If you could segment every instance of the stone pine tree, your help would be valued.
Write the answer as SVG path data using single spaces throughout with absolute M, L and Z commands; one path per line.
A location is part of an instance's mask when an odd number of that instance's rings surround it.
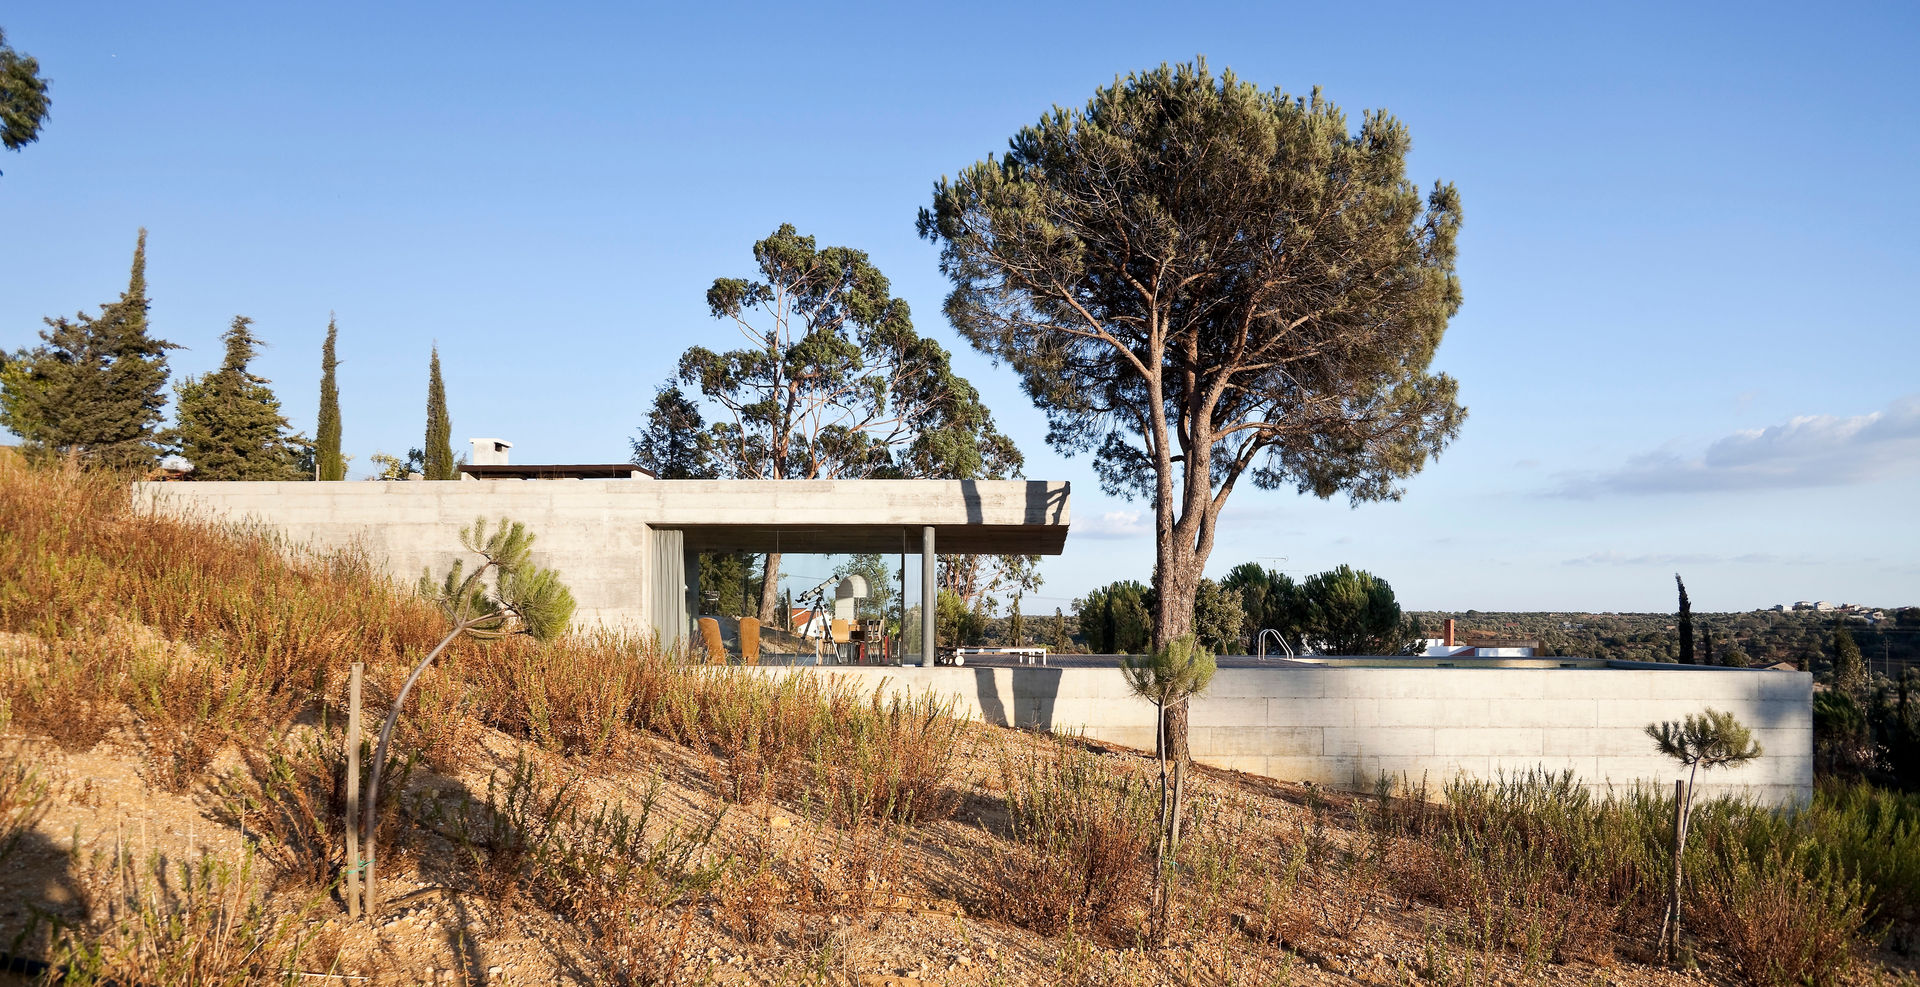
M 892 295 L 889 281 L 861 250 L 838 246 L 822 247 L 787 224 L 752 246 L 758 272 L 750 278 L 716 278 L 705 296 L 711 317 L 734 325 L 746 345 L 724 352 L 697 345 L 682 353 L 675 378 L 701 418 L 714 472 L 720 477 L 764 480 L 893 477 L 993 478 L 1018 474 L 1021 456 L 1011 440 L 1000 434 L 974 386 L 952 371 L 949 353 L 914 330 L 907 302 Z M 780 558 L 773 552 L 765 561 L 758 619 L 771 625 L 777 610 Z M 635 446 L 652 446 L 651 434 L 686 409 L 659 404 Z
M 1694 641 L 1690 600 L 1680 575 L 1676 573 L 1675 578 L 1678 591 L 1678 612 L 1677 623 L 1679 639 L 1679 663 L 1690 665 L 1695 664 Z
M 0 146 L 16 152 L 38 139 L 40 127 L 48 115 L 50 104 L 47 81 L 40 76 L 37 60 L 18 52 L 6 43 L 5 31 L 0 29 Z
M 1067 454 L 1090 452 L 1105 490 L 1150 498 L 1155 514 L 1153 642 L 1163 646 L 1191 632 L 1195 597 L 1229 495 L 1241 483 L 1365 501 L 1397 499 L 1401 484 L 1455 437 L 1464 418 L 1453 380 L 1428 368 L 1462 296 L 1454 265 L 1461 200 L 1452 185 L 1436 183 L 1424 196 L 1404 174 L 1409 132 L 1386 112 L 1368 112 L 1355 132 L 1342 111 L 1316 91 L 1307 99 L 1259 89 L 1228 72 L 1216 77 L 1203 61 L 1136 74 L 1099 89 L 1082 109 L 1055 109 L 1013 137 L 1009 149 L 937 182 L 918 231 L 942 246 L 941 267 L 955 285 L 945 309 L 958 331 L 981 351 L 1012 367 L 1049 420 L 1048 441 Z M 1167 718 L 1175 758 L 1187 757 L 1185 707 Z
M 251 330 L 252 320 L 238 315 L 222 338 L 227 349 L 220 369 L 201 377 L 187 377 L 178 387 L 178 439 L 180 454 L 193 465 L 193 480 L 296 480 L 309 476 L 300 464 L 307 445 L 305 438 L 293 434 L 267 379 L 254 375 L 248 367 L 261 344 Z
M 1848 629 L 1843 625 L 1836 625 L 1833 637 L 1834 650 L 1833 671 L 1833 687 L 1840 691 L 1856 697 L 1865 692 L 1868 680 L 1868 669 L 1860 648 Z
M 451 447 L 451 430 L 447 411 L 445 391 L 436 345 L 431 355 L 423 465 L 425 480 L 453 480 L 458 478 L 457 467 Z
M 1412 633 L 1388 581 L 1366 572 L 1344 565 L 1303 579 L 1298 593 L 1303 601 L 1305 631 L 1309 646 L 1320 653 L 1335 655 L 1396 655 L 1408 652 Z
M 146 230 L 139 233 L 128 286 L 118 300 L 101 306 L 100 314 L 47 319 L 41 346 L 11 354 L 0 368 L 0 423 L 22 437 L 31 452 L 77 456 L 90 467 L 148 469 L 158 461 L 168 437 L 161 428 L 168 371 L 167 351 L 177 346 L 149 334 L 145 260 Z
M 319 412 L 315 438 L 318 480 L 336 481 L 345 479 L 345 463 L 341 447 L 342 431 L 336 377 L 337 359 L 336 355 L 337 323 L 330 315 L 329 325 L 323 346 Z

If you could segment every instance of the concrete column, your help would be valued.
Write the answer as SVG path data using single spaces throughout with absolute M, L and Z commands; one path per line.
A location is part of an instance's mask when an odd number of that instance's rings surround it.
M 923 662 L 924 667 L 934 667 L 937 651 L 936 628 L 937 594 L 937 558 L 934 526 L 924 526 L 922 530 L 922 587 L 923 601 L 921 622 L 922 626 Z

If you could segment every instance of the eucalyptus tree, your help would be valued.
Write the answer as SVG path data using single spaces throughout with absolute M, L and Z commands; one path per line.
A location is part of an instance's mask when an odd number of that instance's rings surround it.
M 705 295 L 711 317 L 734 325 L 745 344 L 729 351 L 694 345 L 680 356 L 675 379 L 691 408 L 657 403 L 635 448 L 654 447 L 649 435 L 673 416 L 697 424 L 714 476 L 769 480 L 886 477 L 990 478 L 1017 475 L 1022 460 L 1014 442 L 999 433 L 976 389 L 952 370 L 949 353 L 914 330 L 907 302 L 892 295 L 889 282 L 864 252 L 844 246 L 821 246 L 786 223 L 752 246 L 757 274 L 743 278 L 717 277 Z M 780 556 L 772 552 L 764 564 L 759 618 L 770 625 L 778 605 Z
M 1164 645 L 1191 632 L 1195 595 L 1228 498 L 1241 482 L 1358 502 L 1399 498 L 1403 481 L 1454 438 L 1465 416 L 1452 379 L 1428 368 L 1462 296 L 1454 268 L 1461 200 L 1453 186 L 1437 182 L 1424 196 L 1405 175 L 1408 129 L 1384 111 L 1367 111 L 1357 129 L 1317 89 L 1305 99 L 1262 89 L 1199 62 L 1131 75 L 1099 89 L 1082 109 L 1055 108 L 1014 136 L 1004 156 L 986 158 L 937 183 L 918 224 L 921 235 L 942 245 L 941 267 L 954 283 L 945 312 L 972 345 L 1013 368 L 1050 422 L 1048 441 L 1064 453 L 1096 452 L 1095 469 L 1108 493 L 1151 498 L 1155 512 L 1155 644 Z M 1178 755 L 1185 755 L 1184 706 L 1168 718 Z

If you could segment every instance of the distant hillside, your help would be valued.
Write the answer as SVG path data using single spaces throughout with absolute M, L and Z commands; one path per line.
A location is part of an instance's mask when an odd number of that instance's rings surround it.
M 1835 613 L 1755 611 L 1731 613 L 1693 613 L 1697 648 L 1703 646 L 1705 632 L 1712 635 L 1713 662 L 1718 664 L 1730 649 L 1739 648 L 1756 664 L 1805 660 L 1809 669 L 1820 672 L 1832 659 L 1834 630 L 1843 620 L 1876 672 L 1890 667 L 1895 675 L 1908 664 L 1920 664 L 1920 607 L 1884 611 L 1886 618 L 1876 623 Z M 1495 612 L 1471 610 L 1460 612 L 1421 611 L 1413 614 L 1434 637 L 1445 619 L 1454 618 L 1459 636 L 1485 635 L 1539 640 L 1544 654 L 1646 661 L 1676 661 L 1679 653 L 1675 614 L 1662 613 Z

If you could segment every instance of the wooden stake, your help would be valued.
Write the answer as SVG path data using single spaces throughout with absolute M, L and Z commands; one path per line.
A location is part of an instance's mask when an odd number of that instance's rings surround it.
M 345 894 L 351 919 L 356 921 L 360 918 L 361 902 L 359 887 L 360 856 L 359 849 L 359 821 L 361 723 L 362 663 L 356 662 L 351 665 L 349 692 L 349 709 L 346 736 L 346 804 L 345 808 L 346 866 Z
M 1673 866 L 1667 913 L 1663 923 L 1660 946 L 1664 961 L 1671 963 L 1677 951 L 1677 943 L 1680 932 L 1682 875 L 1682 866 L 1687 818 L 1687 788 L 1685 780 L 1676 780 L 1675 808 L 1673 830 Z

